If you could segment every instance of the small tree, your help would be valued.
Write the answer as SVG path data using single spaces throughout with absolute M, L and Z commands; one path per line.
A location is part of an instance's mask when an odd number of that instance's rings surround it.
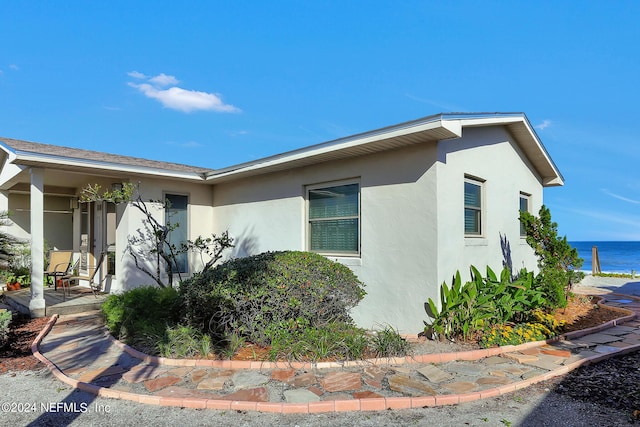
M 0 231 L 0 265 L 3 268 L 7 268 L 12 260 L 15 254 L 15 246 L 19 241 L 4 231 Z M 0 211 L 0 227 L 4 227 L 9 225 L 9 213 L 6 211 Z
M 178 227 L 179 223 L 172 223 L 169 217 L 164 225 L 157 220 L 141 196 L 138 187 L 131 183 L 123 183 L 122 188 L 102 192 L 98 184 L 93 185 L 89 184 L 82 192 L 81 201 L 105 201 L 115 203 L 130 203 L 144 215 L 143 224 L 145 229 L 138 229 L 136 234 L 129 236 L 127 249 L 132 257 L 137 268 L 151 278 L 161 287 L 172 286 L 174 274 L 174 267 L 177 263 L 177 258 L 179 254 L 188 252 L 193 250 L 199 252 L 204 265 L 203 271 L 210 269 L 222 257 L 222 253 L 225 249 L 233 247 L 233 240 L 226 231 L 220 237 L 214 234 L 210 237 L 204 238 L 200 236 L 193 241 L 189 240 L 178 245 L 172 244 L 169 240 L 170 233 Z M 151 203 L 160 203 L 165 210 L 170 206 L 169 200 L 159 201 L 150 200 Z M 148 268 L 140 259 L 153 260 L 153 269 Z M 167 275 L 167 284 L 163 281 L 161 273 L 164 269 Z M 205 264 L 203 256 L 207 254 L 210 258 Z M 179 281 L 182 281 L 182 275 L 178 272 Z M 150 249 L 144 250 L 145 246 Z
M 526 241 L 533 249 L 538 259 L 538 265 L 540 272 L 537 279 L 540 286 L 545 293 L 550 304 L 555 307 L 566 307 L 568 294 L 573 284 L 581 278 L 581 273 L 577 271 L 583 265 L 583 259 L 578 256 L 578 251 L 568 243 L 566 236 L 558 238 L 557 223 L 552 222 L 550 210 L 543 205 L 539 212 L 538 218 L 528 212 L 520 211 L 520 219 L 523 223 L 526 234 Z

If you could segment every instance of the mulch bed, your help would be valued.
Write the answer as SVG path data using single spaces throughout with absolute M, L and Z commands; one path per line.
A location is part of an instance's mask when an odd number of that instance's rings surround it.
M 31 319 L 27 316 L 23 315 L 14 315 L 11 323 L 7 341 L 0 349 L 0 373 L 5 373 L 9 371 L 32 370 L 44 369 L 44 365 L 37 359 L 33 355 L 31 351 L 31 345 L 38 334 L 48 322 L 49 318 L 43 318 Z

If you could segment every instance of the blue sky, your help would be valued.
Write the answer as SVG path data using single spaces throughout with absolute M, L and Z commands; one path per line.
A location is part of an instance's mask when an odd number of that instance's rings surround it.
M 525 112 L 564 176 L 567 185 L 545 190 L 545 201 L 562 233 L 572 240 L 640 240 L 640 150 L 638 146 L 640 83 L 640 2 L 506 1 L 251 1 L 219 2 L 190 1 L 26 1 L 0 3 L 0 136 L 218 168 L 442 112 Z

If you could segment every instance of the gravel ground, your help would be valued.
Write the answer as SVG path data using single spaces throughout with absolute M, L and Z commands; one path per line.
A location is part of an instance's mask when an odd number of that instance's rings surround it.
M 612 389 L 603 382 L 599 382 L 599 392 L 577 400 L 567 395 L 552 391 L 573 375 L 550 382 L 546 382 L 515 393 L 495 398 L 453 406 L 392 411 L 307 415 L 296 414 L 290 415 L 247 412 L 184 409 L 139 404 L 127 401 L 107 399 L 72 389 L 55 380 L 47 370 L 6 373 L 0 376 L 1 403 L 0 425 L 61 426 L 139 426 L 143 425 L 166 426 L 310 426 L 409 426 L 413 425 L 456 426 L 619 426 L 633 425 L 632 408 L 618 409 L 604 399 L 600 405 L 601 395 Z M 634 378 L 635 384 L 627 391 L 636 389 L 638 378 Z M 627 363 L 623 360 L 616 370 Z M 638 363 L 636 358 L 629 363 Z M 632 367 L 637 371 L 637 364 Z

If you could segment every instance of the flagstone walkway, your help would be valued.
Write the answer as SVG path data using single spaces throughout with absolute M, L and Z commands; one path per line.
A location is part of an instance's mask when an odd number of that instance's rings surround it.
M 542 342 L 457 353 L 418 355 L 406 358 L 381 359 L 344 363 L 320 363 L 314 364 L 200 360 L 175 360 L 146 356 L 115 340 L 106 331 L 98 311 L 62 316 L 54 316 L 33 344 L 34 355 L 45 363 L 58 379 L 69 385 L 105 397 L 125 399 L 148 404 L 229 410 L 247 410 L 289 413 L 301 413 L 378 410 L 456 404 L 505 394 L 566 373 L 586 363 L 595 363 L 615 355 L 623 354 L 640 349 L 640 321 L 634 319 L 640 312 L 640 298 L 610 294 L 605 296 L 606 305 L 630 310 L 633 314 L 627 315 L 621 311 L 621 318 L 600 327 L 572 333 L 555 342 Z

